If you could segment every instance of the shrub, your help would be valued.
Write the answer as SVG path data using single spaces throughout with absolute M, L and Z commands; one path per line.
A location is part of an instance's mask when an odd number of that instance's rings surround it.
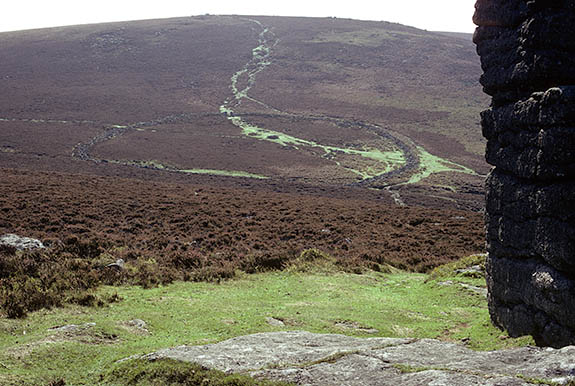
M 4 279 L 0 280 L 0 306 L 6 313 L 9 318 L 18 318 L 26 316 L 27 312 L 37 310 L 43 308 L 50 308 L 60 304 L 60 297 L 57 291 L 45 286 L 40 279 L 21 275 L 8 279 Z
M 332 272 L 336 270 L 336 264 L 337 260 L 335 258 L 328 254 L 315 248 L 303 250 L 300 254 L 289 268 L 292 270 L 299 272 Z
M 73 291 L 84 291 L 98 285 L 101 281 L 98 274 L 90 264 L 82 259 L 59 248 L 50 250 L 18 252 L 4 248 L 0 252 L 0 307 L 8 317 L 16 318 L 25 316 L 30 311 L 61 305 L 66 293 Z
M 191 279 L 193 281 L 219 282 L 222 280 L 230 279 L 234 277 L 236 273 L 236 269 L 235 265 L 231 262 L 223 261 L 219 261 L 196 270 L 192 272 Z
M 80 258 L 93 259 L 99 256 L 103 251 L 103 247 L 102 242 L 95 239 L 87 240 L 82 240 L 75 236 L 70 236 L 62 243 L 64 244 L 60 246 L 64 251 L 74 255 Z
M 282 254 L 267 252 L 259 252 L 248 255 L 241 259 L 239 266 L 241 270 L 247 273 L 265 272 L 275 270 L 280 270 L 286 267 L 289 263 L 291 261 L 295 260 L 296 252 L 292 250 Z
M 330 261 L 332 262 L 335 260 L 331 256 L 315 248 L 310 248 L 312 249 L 307 249 L 301 252 L 299 259 L 302 262 L 326 262 Z

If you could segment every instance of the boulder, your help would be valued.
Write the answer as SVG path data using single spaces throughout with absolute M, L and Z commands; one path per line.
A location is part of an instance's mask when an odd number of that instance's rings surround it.
M 562 385 L 575 378 L 575 346 L 559 349 L 527 347 L 501 351 L 477 352 L 457 344 L 428 339 L 384 338 L 358 338 L 334 334 L 317 334 L 301 331 L 252 334 L 231 339 L 215 344 L 200 346 L 182 346 L 162 350 L 142 357 L 151 360 L 166 358 L 197 363 L 210 368 L 232 373 L 245 373 L 253 377 L 292 382 L 298 385 L 444 385 L 531 385 L 535 382 L 554 382 Z
M 46 248 L 44 244 L 39 240 L 27 237 L 19 236 L 15 234 L 6 234 L 0 237 L 0 245 L 6 245 L 11 246 L 19 250 L 23 250 L 42 249 Z

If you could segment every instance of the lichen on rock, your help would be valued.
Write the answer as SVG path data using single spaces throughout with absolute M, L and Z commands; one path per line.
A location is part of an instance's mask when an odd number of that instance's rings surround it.
M 193 363 L 231 373 L 244 373 L 252 377 L 291 382 L 298 385 L 456 385 L 464 386 L 487 385 L 528 385 L 536 382 L 548 384 L 565 384 L 575 377 L 575 366 L 572 359 L 575 354 L 575 346 L 558 350 L 526 347 L 508 350 L 476 352 L 458 344 L 429 339 L 383 338 L 358 338 L 335 334 L 318 334 L 302 331 L 283 331 L 248 335 L 205 346 L 181 346 L 163 350 L 140 357 L 152 361 L 168 358 Z
M 13 247 L 19 250 L 44 249 L 45 245 L 39 240 L 27 237 L 19 236 L 15 234 L 6 234 L 0 237 L 0 245 L 4 245 Z

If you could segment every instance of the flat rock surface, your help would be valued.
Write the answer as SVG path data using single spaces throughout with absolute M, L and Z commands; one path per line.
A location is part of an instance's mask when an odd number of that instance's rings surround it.
M 333 334 L 316 334 L 303 331 L 291 331 L 254 334 L 235 338 L 215 344 L 200 346 L 181 346 L 163 350 L 144 356 L 151 360 L 166 358 L 198 363 L 207 367 L 225 371 L 246 373 L 254 377 L 293 382 L 299 385 L 515 385 L 530 385 L 536 380 L 564 384 L 575 377 L 575 346 L 558 349 L 550 349 L 527 347 L 501 351 L 477 352 L 457 344 L 428 339 L 384 338 L 357 338 Z

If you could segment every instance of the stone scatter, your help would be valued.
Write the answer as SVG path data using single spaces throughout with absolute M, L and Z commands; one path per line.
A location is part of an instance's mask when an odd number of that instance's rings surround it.
M 474 20 L 478 27 L 474 36 L 484 73 L 480 79 L 485 92 L 492 96 L 492 106 L 482 113 L 482 131 L 487 140 L 486 160 L 494 167 L 487 181 L 486 228 L 488 249 L 487 268 L 488 297 L 491 316 L 495 324 L 508 330 L 512 336 L 532 335 L 538 344 L 559 347 L 575 344 L 575 212 L 575 39 L 575 0 L 542 1 L 512 0 L 477 0 Z

